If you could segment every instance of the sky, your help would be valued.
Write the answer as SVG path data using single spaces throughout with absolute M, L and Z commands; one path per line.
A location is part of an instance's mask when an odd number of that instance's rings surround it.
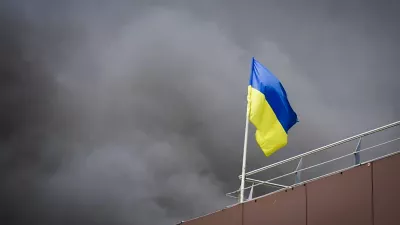
M 0 7 L 0 224 L 15 224 L 105 224 L 156 225 L 173 224 L 234 204 L 235 200 L 225 197 L 225 193 L 238 188 L 244 134 L 246 95 L 251 56 L 266 66 L 281 80 L 300 122 L 289 131 L 289 145 L 267 159 L 257 147 L 251 126 L 248 151 L 248 170 L 253 169 L 400 119 L 400 104 L 398 100 L 400 39 L 397 23 L 400 5 L 398 1 L 346 0 L 241 1 L 211 0 L 132 1 L 126 0 L 98 1 L 2 0 Z M 400 130 L 389 134 L 398 137 Z

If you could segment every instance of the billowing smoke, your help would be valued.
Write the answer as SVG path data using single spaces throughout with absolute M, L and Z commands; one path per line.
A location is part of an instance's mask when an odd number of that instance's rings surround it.
M 308 0 L 285 5 L 280 1 L 236 3 L 220 1 L 163 1 L 148 3 L 124 1 L 40 1 L 17 0 L 0 2 L 0 224 L 170 224 L 215 210 L 235 202 L 225 197 L 223 193 L 237 188 L 241 162 L 246 93 L 250 58 L 254 56 L 270 68 L 282 80 L 301 122 L 293 128 L 289 146 L 267 160 L 250 137 L 249 169 L 260 166 L 398 119 L 400 115 L 400 105 L 396 99 L 399 85 L 398 71 L 399 37 L 396 27 L 397 6 L 383 3 L 320 1 L 316 4 Z

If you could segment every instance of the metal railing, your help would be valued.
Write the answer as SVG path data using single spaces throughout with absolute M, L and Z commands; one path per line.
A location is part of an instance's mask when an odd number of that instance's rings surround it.
M 298 155 L 254 170 L 250 171 L 245 174 L 245 181 L 253 185 L 244 188 L 246 190 L 260 185 L 264 185 L 277 188 L 274 192 L 300 185 L 324 177 L 367 163 L 386 157 L 399 153 L 400 153 L 400 146 L 394 151 L 388 154 L 381 155 L 365 162 L 361 162 L 360 153 L 374 149 L 384 145 L 398 141 L 400 141 L 400 137 L 395 138 L 360 150 L 362 139 L 368 136 L 400 125 L 400 121 L 392 123 L 363 133 L 362 133 L 330 144 Z M 303 159 L 306 157 L 335 147 L 356 140 L 358 140 L 357 146 L 353 152 L 328 160 L 303 168 L 302 169 Z M 354 163 L 351 165 L 332 172 L 328 173 L 302 181 L 301 180 L 301 172 L 327 164 L 350 156 L 354 156 Z M 248 176 L 254 175 L 272 168 L 285 164 L 295 160 L 299 160 L 298 164 L 295 170 L 291 172 L 265 180 L 266 181 L 250 178 Z M 291 185 L 285 185 L 272 182 L 291 175 L 295 175 L 294 183 Z M 229 197 L 237 198 L 236 194 L 240 192 L 240 189 L 226 194 Z M 238 179 L 241 179 L 241 174 Z

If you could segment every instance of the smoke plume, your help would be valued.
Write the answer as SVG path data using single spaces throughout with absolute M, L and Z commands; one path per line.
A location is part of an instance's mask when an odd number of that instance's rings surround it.
M 0 7 L 0 224 L 171 224 L 236 203 L 223 194 L 238 187 L 243 143 L 247 84 L 251 56 L 255 56 L 281 79 L 300 121 L 290 132 L 290 145 L 273 157 L 265 158 L 250 136 L 248 169 L 252 169 L 339 139 L 398 120 L 400 116 L 400 104 L 397 99 L 399 84 L 399 34 L 397 30 L 398 4 L 393 1 L 292 1 L 250 1 L 241 3 L 222 1 L 169 1 L 135 2 L 126 0 L 104 1 L 52 1 L 4 0 Z

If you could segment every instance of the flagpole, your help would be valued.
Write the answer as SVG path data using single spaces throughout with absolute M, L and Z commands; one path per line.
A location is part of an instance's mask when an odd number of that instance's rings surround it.
M 249 119 L 250 109 L 248 104 L 249 102 L 249 93 L 247 93 L 246 116 L 245 131 L 244 140 L 243 155 L 242 164 L 242 174 L 241 179 L 240 194 L 239 201 L 241 204 L 244 200 L 244 193 L 245 183 L 246 163 L 247 154 L 248 136 Z M 251 64 L 250 71 L 251 71 L 250 76 L 251 77 L 253 70 L 254 62 L 254 58 L 253 56 L 251 60 Z
M 245 181 L 246 165 L 247 149 L 248 135 L 249 117 L 249 110 L 247 106 L 246 115 L 246 121 L 245 128 L 244 145 L 243 150 L 242 169 L 242 176 L 240 190 L 240 194 L 239 201 L 241 204 L 244 200 L 244 195 Z

